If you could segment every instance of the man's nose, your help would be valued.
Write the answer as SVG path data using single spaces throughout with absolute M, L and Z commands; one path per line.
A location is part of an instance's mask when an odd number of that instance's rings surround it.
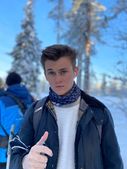
M 57 83 L 61 82 L 62 80 L 62 75 L 61 77 L 60 73 L 56 73 L 55 80 Z

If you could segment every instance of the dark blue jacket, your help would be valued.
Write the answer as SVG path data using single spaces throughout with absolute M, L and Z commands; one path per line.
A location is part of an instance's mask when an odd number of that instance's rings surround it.
M 94 98 L 89 96 L 82 92 L 79 111 L 79 116 L 75 141 L 75 169 L 123 169 L 123 165 L 122 160 L 120 155 L 120 151 L 115 132 L 114 127 L 113 121 L 110 113 L 108 109 L 100 102 Z M 46 142 L 47 146 L 52 149 L 53 153 L 53 157 L 49 157 L 46 169 L 57 169 L 57 164 L 59 153 L 59 148 L 58 129 L 55 112 L 53 110 L 53 106 L 48 97 L 47 98 L 41 117 L 38 129 L 34 132 L 33 119 L 34 106 L 31 107 L 27 113 L 21 131 L 19 135 L 21 140 L 28 146 L 32 147 L 41 137 L 45 131 L 49 131 L 49 136 Z M 12 153 L 11 164 L 10 169 L 22 169 L 22 159 L 27 152 L 23 151 L 20 149 L 13 149 Z
M 19 107 L 15 101 L 9 96 L 4 96 L 1 91 L 0 98 L 0 122 L 5 129 L 9 136 L 10 132 L 10 129 L 12 124 L 16 125 L 15 126 L 15 132 L 16 134 L 19 130 L 23 119 L 23 115 L 20 108 Z M 33 101 L 31 96 L 25 86 L 18 84 L 14 85 L 13 85 L 9 87 L 8 86 L 7 92 L 11 93 L 21 99 L 26 106 L 27 107 L 29 107 Z M 6 153 L 7 150 L 6 147 L 0 147 L 0 162 L 6 162 L 7 158 L 6 157 L 7 154 Z M 0 125 L 0 139 L 2 139 L 7 136 L 6 135 Z

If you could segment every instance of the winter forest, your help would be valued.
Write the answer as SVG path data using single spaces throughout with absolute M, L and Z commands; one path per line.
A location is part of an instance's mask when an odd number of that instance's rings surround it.
M 68 44 L 77 49 L 78 55 L 77 65 L 80 67 L 79 75 L 77 81 L 78 85 L 84 90 L 89 93 L 120 95 L 126 95 L 127 83 L 127 72 L 126 57 L 124 56 L 126 52 L 127 46 L 126 44 L 127 40 L 125 27 L 126 25 L 125 21 L 127 17 L 127 4 L 126 0 L 117 0 L 112 2 L 108 7 L 98 1 L 94 0 L 75 0 L 67 2 L 63 0 L 49 0 L 49 4 L 52 6 L 48 14 L 49 19 L 53 21 L 55 25 L 54 33 L 56 34 L 56 39 L 54 43 L 64 43 Z M 42 77 L 40 81 L 39 74 L 41 73 L 42 69 L 40 65 L 40 58 L 41 50 L 43 47 L 43 39 L 41 40 L 38 38 L 36 30 L 36 24 L 34 18 L 37 14 L 33 12 L 35 0 L 28 0 L 26 4 L 24 4 L 25 9 L 24 12 L 23 20 L 21 24 L 22 31 L 15 37 L 15 42 L 14 46 L 12 50 L 9 54 L 12 59 L 12 66 L 11 70 L 16 70 L 23 76 L 24 82 L 30 89 L 33 92 L 39 92 L 38 89 L 45 91 L 47 86 L 45 81 Z M 110 46 L 119 52 L 118 56 L 112 56 L 114 57 L 118 57 L 115 68 L 114 74 L 110 74 L 107 69 L 107 71 L 99 75 L 99 78 L 96 74 L 96 70 L 93 69 L 92 64 L 92 59 L 95 59 L 98 53 L 98 45 L 104 45 Z
M 109 108 L 113 112 L 113 116 L 121 149 L 125 167 L 127 169 L 127 161 L 126 163 L 127 155 L 127 58 L 126 54 L 127 50 L 127 21 L 127 0 L 112 0 L 114 1 L 106 0 L 59 0 L 47 0 L 51 7 L 51 8 L 48 12 L 48 19 L 52 20 L 54 24 L 54 34 L 57 36 L 53 43 L 61 43 L 68 44 L 77 50 L 78 54 L 77 64 L 80 69 L 78 77 L 76 80 L 77 84 L 86 92 L 91 94 L 97 97 L 103 101 Z M 40 60 L 41 50 L 43 47 L 43 39 L 40 40 L 37 34 L 36 27 L 34 8 L 35 0 L 26 0 L 26 4 L 24 4 L 24 14 L 23 19 L 20 26 L 22 31 L 15 37 L 15 43 L 12 51 L 8 53 L 12 59 L 12 63 L 10 71 L 15 70 L 22 75 L 24 82 L 30 90 L 35 96 L 39 98 L 48 92 L 48 85 L 44 78 L 42 68 L 40 64 Z M 102 46 L 108 46 L 112 47 L 112 50 L 116 51 L 117 55 L 111 57 L 116 57 L 116 61 L 115 65 L 114 72 L 110 73 L 108 70 L 104 72 L 97 75 L 95 69 L 93 69 L 92 60 L 97 58 L 98 52 L 98 48 Z M 107 56 L 107 58 L 110 63 L 110 57 Z

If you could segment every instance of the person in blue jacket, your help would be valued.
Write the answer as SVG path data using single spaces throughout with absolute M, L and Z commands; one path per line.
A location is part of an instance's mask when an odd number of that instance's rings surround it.
M 21 76 L 17 73 L 16 72 L 13 72 L 9 73 L 6 79 L 6 83 L 7 87 L 6 91 L 2 91 L 0 94 L 0 169 L 4 169 L 6 168 L 7 154 L 8 138 L 12 124 L 14 124 L 15 128 L 15 134 L 17 134 L 20 128 L 23 118 L 23 114 L 21 109 L 19 105 L 14 98 L 16 98 L 20 100 L 26 109 L 30 106 L 33 101 L 33 99 L 30 93 L 27 88 L 23 85 L 21 84 L 22 80 Z

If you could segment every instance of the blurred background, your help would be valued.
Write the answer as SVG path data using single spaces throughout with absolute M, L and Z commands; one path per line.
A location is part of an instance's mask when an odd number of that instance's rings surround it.
M 127 21 L 126 23 L 127 15 L 127 0 L 116 0 L 112 1 L 108 0 L 45 0 L 24 0 L 20 1 L 14 0 L 10 2 L 9 0 L 5 0 L 1 1 L 0 10 L 0 42 L 1 40 L 0 49 L 0 77 L 4 80 L 8 72 L 14 70 L 21 74 L 24 80 L 24 82 L 33 93 L 40 93 L 40 91 L 48 91 L 47 86 L 40 63 L 41 50 L 47 46 L 57 43 L 61 43 L 68 44 L 78 50 L 78 55 L 77 64 L 80 69 L 79 76 L 77 80 L 79 86 L 87 92 L 99 95 L 101 94 L 106 95 L 127 95 L 127 58 L 126 54 L 127 48 L 127 33 L 126 29 Z

